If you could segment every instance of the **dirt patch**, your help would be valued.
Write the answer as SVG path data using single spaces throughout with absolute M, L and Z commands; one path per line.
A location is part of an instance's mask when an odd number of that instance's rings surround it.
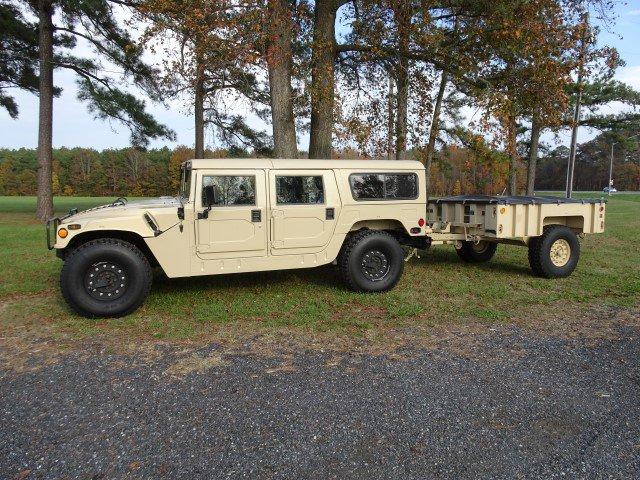
M 56 363 L 65 355 L 69 353 L 69 348 L 65 345 L 47 341 L 39 341 L 34 343 L 18 342 L 7 345 L 5 336 L 0 339 L 0 371 L 7 370 L 19 373 L 24 373 L 38 370 L 42 368 Z
M 186 354 L 166 369 L 163 373 L 175 378 L 181 378 L 191 373 L 201 374 L 213 369 L 223 368 L 229 365 L 228 361 L 224 359 L 224 354 L 216 352 L 205 355 L 197 353 L 187 353 Z
M 319 332 L 302 328 L 287 327 L 264 329 L 252 324 L 229 324 L 197 339 L 169 341 L 127 337 L 125 333 L 101 334 L 81 339 L 52 333 L 45 323 L 37 328 L 13 328 L 0 338 L 0 357 L 2 368 L 22 372 L 33 370 L 56 362 L 66 354 L 98 355 L 113 354 L 121 357 L 123 362 L 152 363 L 169 351 L 178 357 L 164 372 L 178 379 L 192 372 L 201 373 L 228 365 L 227 355 L 254 355 L 274 358 L 282 363 L 267 373 L 295 371 L 291 356 L 300 351 L 313 351 L 327 354 L 326 368 L 332 368 L 341 364 L 345 356 L 375 355 L 383 356 L 393 361 L 402 361 L 418 350 L 445 351 L 461 357 L 473 358 L 484 354 L 486 340 L 493 336 L 512 335 L 515 327 L 520 333 L 571 340 L 579 338 L 596 343 L 603 340 L 615 340 L 621 337 L 621 326 L 640 327 L 640 306 L 626 308 L 587 304 L 568 304 L 559 302 L 540 307 L 524 308 L 511 318 L 489 322 L 476 319 L 467 319 L 456 323 L 426 324 L 418 318 L 404 322 L 401 326 L 387 328 L 381 323 L 359 335 L 331 332 Z M 506 342 L 501 352 L 516 357 L 525 356 L 527 350 L 514 335 L 512 341 Z M 205 345 L 216 345 L 216 352 L 205 354 L 198 351 Z

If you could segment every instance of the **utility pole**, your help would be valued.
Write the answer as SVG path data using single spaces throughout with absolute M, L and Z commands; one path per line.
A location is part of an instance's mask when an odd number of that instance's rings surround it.
M 581 41 L 581 47 L 579 63 L 579 68 L 577 82 L 577 89 L 576 102 L 573 120 L 572 136 L 571 141 L 570 155 L 567 167 L 566 186 L 566 197 L 571 198 L 573 189 L 574 177 L 575 161 L 577 146 L 577 137 L 580 118 L 581 101 L 582 95 L 584 68 L 586 54 L 588 41 L 589 29 L 589 20 L 588 13 L 583 14 L 583 33 Z
M 612 142 L 611 147 L 610 163 L 609 174 L 608 193 L 609 197 L 611 194 L 612 182 L 613 157 L 614 159 L 614 146 L 618 142 Z

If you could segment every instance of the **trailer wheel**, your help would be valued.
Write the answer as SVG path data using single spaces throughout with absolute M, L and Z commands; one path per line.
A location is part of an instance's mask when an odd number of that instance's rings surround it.
M 528 247 L 529 250 L 528 255 L 530 266 L 535 274 L 547 278 L 559 278 L 568 276 L 576 269 L 580 254 L 580 245 L 577 236 L 572 230 L 565 226 L 559 225 L 550 225 L 545 227 L 542 236 L 530 239 Z
M 350 289 L 359 292 L 381 292 L 391 290 L 398 282 L 402 274 L 404 265 L 404 258 L 403 251 L 398 241 L 390 234 L 382 231 L 362 230 L 347 239 L 338 257 L 338 265 L 342 279 Z
M 64 299 L 73 310 L 86 317 L 119 317 L 129 314 L 139 307 L 150 291 L 152 280 L 152 271 L 146 256 L 135 246 L 123 240 L 107 238 L 88 241 L 69 253 L 61 271 L 60 284 Z
M 466 262 L 471 263 L 480 263 L 488 261 L 493 257 L 497 249 L 497 243 L 485 241 L 474 242 L 470 241 L 463 241 L 461 248 L 456 249 L 457 254 Z

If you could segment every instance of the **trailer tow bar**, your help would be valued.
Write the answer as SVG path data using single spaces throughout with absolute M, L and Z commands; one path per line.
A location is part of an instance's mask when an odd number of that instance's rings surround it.
M 413 257 L 415 256 L 417 259 L 421 258 L 419 255 L 418 249 L 416 248 L 412 248 L 409 253 L 405 258 L 404 261 L 407 262 Z

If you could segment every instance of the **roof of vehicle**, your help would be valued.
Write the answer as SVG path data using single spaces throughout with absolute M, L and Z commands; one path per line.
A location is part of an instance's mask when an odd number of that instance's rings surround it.
M 420 162 L 413 160 L 389 160 L 385 159 L 367 160 L 350 160 L 326 159 L 322 160 L 312 159 L 279 159 L 257 158 L 222 158 L 218 159 L 195 159 L 184 162 L 190 164 L 192 169 L 310 169 L 361 169 L 365 171 L 373 169 L 396 170 L 414 170 L 424 168 Z

